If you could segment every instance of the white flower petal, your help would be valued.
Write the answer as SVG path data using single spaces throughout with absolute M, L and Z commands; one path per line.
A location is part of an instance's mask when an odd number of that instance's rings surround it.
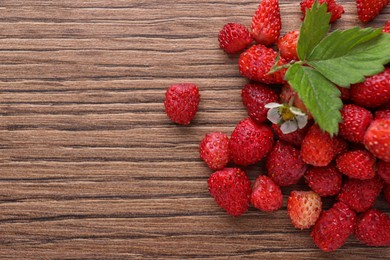
M 267 114 L 267 117 L 272 123 L 277 124 L 282 120 L 281 116 L 280 116 L 278 108 L 273 108 L 269 110 Z
M 299 129 L 301 129 L 305 127 L 308 121 L 308 116 L 306 115 L 304 116 L 297 116 L 296 118 Z
M 295 107 L 290 107 L 290 111 L 294 114 L 300 116 L 305 116 L 306 114 L 299 109 Z
M 293 132 L 297 130 L 298 128 L 298 126 L 296 120 L 290 120 L 285 122 L 281 125 L 280 129 L 284 134 L 288 134 Z
M 269 109 L 276 108 L 283 106 L 283 105 L 278 103 L 272 102 L 273 103 L 269 103 L 265 105 L 265 108 L 271 108 Z

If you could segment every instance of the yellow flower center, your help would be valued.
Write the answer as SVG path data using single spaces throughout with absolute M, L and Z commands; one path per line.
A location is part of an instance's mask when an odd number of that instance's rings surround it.
M 295 115 L 293 114 L 288 106 L 282 106 L 279 108 L 279 112 L 281 116 L 284 121 L 288 121 L 294 119 L 295 117 Z

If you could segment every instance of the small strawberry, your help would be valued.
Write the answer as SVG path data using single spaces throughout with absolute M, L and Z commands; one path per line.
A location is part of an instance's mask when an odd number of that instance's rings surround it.
M 213 132 L 215 133 L 206 134 L 200 144 L 200 156 L 203 161 L 205 161 L 209 168 L 213 170 L 218 170 L 222 169 L 226 166 L 229 161 L 229 154 L 228 145 L 229 141 L 228 136 L 224 134 L 219 132 Z
M 343 101 L 346 101 L 350 100 L 350 89 L 348 88 L 341 87 L 337 86 L 337 87 L 340 91 L 341 92 L 341 96 L 340 96 Z
M 333 196 L 338 194 L 341 188 L 342 184 L 342 175 L 333 164 L 331 164 L 325 167 L 310 167 L 305 174 L 304 177 L 309 187 L 315 192 L 319 195 L 323 197 L 328 196 Z
M 335 155 L 336 156 L 340 155 L 348 151 L 348 143 L 342 138 L 337 136 L 332 138 L 333 143 L 333 147 Z
M 227 53 L 232 54 L 237 53 L 245 49 L 253 40 L 251 35 L 247 28 L 244 25 L 236 23 L 226 23 L 222 29 L 219 33 L 218 40 L 219 40 L 220 48 Z
M 271 125 L 278 136 L 280 140 L 284 141 L 296 147 L 300 147 L 304 138 L 310 127 L 310 124 L 307 124 L 304 128 L 300 129 L 298 129 L 292 133 L 286 134 L 283 133 L 280 128 L 282 126 L 275 124 Z
M 383 32 L 390 33 L 390 20 L 388 20 L 385 25 L 383 29 Z
M 279 209 L 282 205 L 283 200 L 283 196 L 280 187 L 275 184 L 268 176 L 260 175 L 256 180 L 252 189 L 251 201 L 254 207 L 262 211 L 269 212 L 275 211 Z
M 385 184 L 384 187 L 383 191 L 384 197 L 387 203 L 390 205 L 390 184 Z
M 262 123 L 267 120 L 267 113 L 269 109 L 265 108 L 264 106 L 269 103 L 278 101 L 278 96 L 273 90 L 266 86 L 261 84 L 246 84 L 242 91 L 242 95 L 241 93 L 243 104 L 247 108 L 248 114 L 256 123 Z
M 268 172 L 268 176 L 279 186 L 287 186 L 295 184 L 299 181 L 304 174 L 307 168 L 307 166 L 303 161 L 300 154 L 300 151 L 292 146 L 282 141 L 278 141 L 276 143 L 267 157 L 266 162 L 266 167 Z
M 332 14 L 330 21 L 332 23 L 341 18 L 342 14 L 345 12 L 343 7 L 335 2 L 335 0 L 319 0 L 319 3 L 322 4 L 325 2 L 327 3 L 327 11 Z M 315 0 L 304 0 L 300 3 L 301 9 L 305 17 L 306 11 L 306 9 L 310 9 L 312 6 Z
M 274 142 L 272 129 L 269 126 L 262 124 L 257 125 L 252 119 L 248 118 L 238 124 L 233 132 L 229 141 L 229 149 L 232 160 L 238 165 L 242 165 L 244 166 L 256 163 L 266 156 L 272 148 Z
M 315 244 L 322 250 L 326 252 L 330 252 L 336 250 L 344 245 L 349 236 L 353 233 L 354 226 L 356 219 L 356 215 L 345 203 L 339 202 L 335 204 L 334 203 L 333 207 L 326 211 L 323 211 L 312 229 L 311 236 Z
M 388 0 L 356 0 L 358 18 L 364 23 L 366 23 L 372 20 L 376 17 L 389 2 Z
M 288 200 L 287 205 L 288 213 L 290 217 L 293 224 L 296 228 L 305 229 L 309 228 L 314 225 L 319 217 L 322 210 L 322 204 L 321 197 L 313 191 L 292 191 Z
M 390 218 L 385 213 L 375 209 L 371 209 L 358 218 L 355 228 L 354 233 L 356 238 L 363 243 L 370 246 L 390 246 Z
M 334 145 L 332 139 L 328 133 L 322 131 L 317 125 L 313 125 L 309 130 L 302 143 L 301 149 L 301 153 L 302 157 L 305 162 L 314 166 L 327 166 L 331 162 L 335 155 Z
M 377 163 L 377 172 L 379 176 L 383 179 L 385 183 L 390 184 L 390 162 L 380 161 L 378 162 Z
M 299 31 L 291 31 L 279 39 L 277 44 L 280 52 L 281 57 L 288 61 L 297 60 L 299 60 L 297 52 L 297 44 L 299 37 Z
M 375 113 L 375 119 L 383 119 L 385 118 L 390 119 L 390 109 L 387 109 L 383 110 L 377 110 Z
M 350 96 L 352 101 L 358 105 L 370 108 L 374 107 L 378 107 L 386 104 L 390 102 L 390 68 L 386 68 L 384 71 L 376 75 L 366 78 L 364 82 L 351 85 L 350 90 Z
M 165 107 L 165 111 L 169 117 L 172 121 L 178 124 L 185 125 L 189 125 L 191 121 L 195 116 L 198 110 L 200 98 L 198 87 L 194 84 L 190 83 L 183 83 L 179 84 L 171 85 L 168 89 L 166 93 L 166 97 L 164 103 Z
M 350 151 L 343 154 L 337 158 L 336 163 L 337 167 L 339 171 L 351 178 L 363 180 L 372 179 L 375 175 L 374 167 L 375 163 L 375 158 L 372 154 L 365 150 L 356 150 L 354 151 Z
M 364 137 L 364 144 L 367 149 L 377 157 L 383 161 L 390 162 L 390 119 L 379 119 L 373 121 L 367 130 Z
M 341 111 L 342 121 L 339 125 L 339 132 L 340 136 L 341 136 L 349 141 L 354 142 L 363 142 L 365 132 L 372 121 L 373 117 L 370 111 L 366 110 L 366 109 L 353 104 L 345 105 L 344 106 Z
M 375 178 L 367 180 L 349 179 L 343 186 L 338 196 L 338 200 L 345 203 L 352 209 L 357 212 L 363 212 L 371 208 L 374 204 L 381 191 L 383 186 L 383 182 L 379 177 L 375 177 Z
M 266 46 L 270 46 L 274 43 L 276 43 L 280 35 L 281 25 L 281 20 L 280 13 L 279 4 L 278 0 L 262 0 L 252 19 L 251 29 L 253 37 L 258 43 Z
M 250 48 L 241 54 L 239 60 L 239 68 L 241 75 L 252 80 L 262 82 L 268 84 L 280 84 L 284 83 L 284 76 L 287 69 L 283 69 L 271 74 L 267 75 L 271 68 L 274 64 L 277 56 L 277 52 L 270 48 L 268 48 L 262 45 L 255 45 Z M 280 66 L 286 64 L 286 62 L 282 57 L 278 64 Z
M 251 185 L 249 180 L 245 172 L 240 169 L 236 168 L 227 168 L 213 173 L 208 180 L 209 191 L 211 195 L 215 200 L 218 205 L 222 208 L 227 211 L 227 213 L 235 217 L 240 216 L 248 210 L 250 201 L 251 189 Z

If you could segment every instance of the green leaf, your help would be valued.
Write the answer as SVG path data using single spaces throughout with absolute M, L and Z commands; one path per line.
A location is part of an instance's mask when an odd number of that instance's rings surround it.
M 348 30 L 342 31 L 337 30 L 332 33 L 321 41 L 307 58 L 307 64 L 315 68 L 328 79 L 334 83 L 342 87 L 348 87 L 352 84 L 364 81 L 365 77 L 377 74 L 384 70 L 384 64 L 390 62 L 390 34 L 381 33 L 381 29 L 376 29 L 371 28 L 361 29 L 357 27 Z
M 329 30 L 330 26 L 330 22 L 331 14 L 327 12 L 327 4 L 323 3 L 321 6 L 316 0 L 311 9 L 307 9 L 304 21 L 301 26 L 300 30 L 300 34 L 297 46 L 297 51 L 299 59 L 303 61 L 307 58 L 314 48 L 325 36 Z
M 316 122 L 322 130 L 326 131 L 330 134 L 333 135 L 338 133 L 338 125 L 342 119 L 340 111 L 342 107 L 342 102 L 340 98 L 340 92 L 333 83 L 328 80 L 320 73 L 314 69 L 309 67 L 297 64 L 293 64 L 288 70 L 286 74 L 286 78 L 291 86 L 299 95 L 306 107 L 311 113 Z

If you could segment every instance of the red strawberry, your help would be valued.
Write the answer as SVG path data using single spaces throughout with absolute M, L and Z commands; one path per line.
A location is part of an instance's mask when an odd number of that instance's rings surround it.
M 378 107 L 385 104 L 390 102 L 390 68 L 386 68 L 383 72 L 373 76 L 366 78 L 364 82 L 356 84 L 351 85 L 350 90 L 351 100 L 358 105 L 370 108 L 373 107 Z
M 229 154 L 228 145 L 229 141 L 228 136 L 224 134 L 219 132 L 213 132 L 215 133 L 206 134 L 200 144 L 200 155 L 201 159 L 205 161 L 209 168 L 213 170 L 218 170 L 222 169 L 226 166 L 229 161 Z
M 262 0 L 252 19 L 251 27 L 253 38 L 259 43 L 268 46 L 276 43 L 280 35 L 281 25 L 281 20 L 280 13 L 279 4 L 278 0 Z
M 390 246 L 390 218 L 385 213 L 375 209 L 371 209 L 358 218 L 355 228 L 354 232 L 357 239 L 363 243 L 370 246 Z
M 287 134 L 285 134 L 281 131 L 280 126 L 281 125 L 273 124 L 272 126 L 274 130 L 277 134 L 280 140 L 282 140 L 288 143 L 297 147 L 300 147 L 305 136 L 310 127 L 310 126 L 308 123 L 305 127 L 301 129 L 299 129 L 291 133 Z
M 356 214 L 343 203 L 339 202 L 335 204 L 334 203 L 333 207 L 326 211 L 322 212 L 318 220 L 312 229 L 311 236 L 315 244 L 322 250 L 326 252 L 330 252 L 335 250 L 343 246 L 348 238 L 353 232 L 354 226 L 356 219 Z
M 390 184 L 385 184 L 384 187 L 383 191 L 384 197 L 388 204 L 390 205 Z
M 310 167 L 307 171 L 304 176 L 307 183 L 310 188 L 320 196 L 333 196 L 338 194 L 341 188 L 342 184 L 342 175 L 333 164 L 331 164 L 325 167 Z
M 379 161 L 378 163 L 377 161 L 377 172 L 379 176 L 383 179 L 385 183 L 390 184 L 390 162 Z
M 251 35 L 248 30 L 244 25 L 236 23 L 226 23 L 222 29 L 219 33 L 218 40 L 219 40 L 220 48 L 224 50 L 227 53 L 231 54 L 239 52 L 245 49 L 253 40 Z
M 295 60 L 299 60 L 297 53 L 297 44 L 299 37 L 299 31 L 292 31 L 286 34 L 278 40 L 278 48 L 280 52 L 281 57 L 288 61 Z
M 233 132 L 229 141 L 229 148 L 231 157 L 234 162 L 238 165 L 242 165 L 244 166 L 256 163 L 266 156 L 272 148 L 274 142 L 272 129 L 268 126 L 263 124 L 257 125 L 252 119 L 248 118 L 238 124 Z
M 358 17 L 362 22 L 366 23 L 374 19 L 382 10 L 389 2 L 388 0 L 356 0 L 357 9 Z
M 333 147 L 335 155 L 336 156 L 340 155 L 348 151 L 348 142 L 343 139 L 337 136 L 332 138 L 333 143 Z
M 340 96 L 343 101 L 346 101 L 350 100 L 350 89 L 348 88 L 341 87 L 337 86 L 337 87 L 340 91 L 341 92 L 341 96 Z
M 165 111 L 172 121 L 178 124 L 185 125 L 189 125 L 191 121 L 195 116 L 197 112 L 200 100 L 200 97 L 198 88 L 195 84 L 189 83 L 183 83 L 179 84 L 171 85 L 168 89 L 166 93 L 166 97 L 164 103 L 165 107 Z
M 264 106 L 269 103 L 278 101 L 278 95 L 272 90 L 268 87 L 264 85 L 260 84 L 246 84 L 242 91 L 242 95 L 241 93 L 243 103 L 247 109 L 249 116 L 257 123 L 261 123 L 267 120 L 267 113 L 269 109 L 265 108 Z
M 297 93 L 296 93 L 288 83 L 286 83 L 282 88 L 281 95 L 280 93 L 280 98 L 283 103 L 289 103 L 292 98 L 293 98 L 293 105 L 297 108 L 304 112 L 308 115 L 308 119 L 312 119 L 312 116 Z
M 269 177 L 262 175 L 256 179 L 253 187 L 251 197 L 251 201 L 254 206 L 261 211 L 270 212 L 278 210 L 282 205 L 283 200 L 283 196 L 280 187 L 275 184 Z
M 370 111 L 366 110 L 366 109 L 353 104 L 345 105 L 344 106 L 341 111 L 342 119 L 343 120 L 339 125 L 339 134 L 344 138 L 352 142 L 363 142 L 365 132 L 368 127 L 372 121 L 373 117 Z
M 292 146 L 282 141 L 277 141 L 277 142 L 267 157 L 266 162 L 266 167 L 268 171 L 268 175 L 277 185 L 282 186 L 287 186 L 292 185 L 297 183 L 304 174 L 307 168 L 307 165 L 303 161 L 300 154 L 300 151 Z
M 292 191 L 288 199 L 287 210 L 288 208 L 288 213 L 294 226 L 297 228 L 304 229 L 310 228 L 316 222 L 319 217 L 322 210 L 322 204 L 321 197 L 313 191 Z
M 390 20 L 388 21 L 387 22 L 384 27 L 383 30 L 383 32 L 390 33 Z
M 338 200 L 348 205 L 349 207 L 357 212 L 363 212 L 369 209 L 373 206 L 383 187 L 383 183 L 381 179 L 376 176 L 375 178 L 367 180 L 349 179 L 343 186 L 339 195 L 338 196 Z
M 383 110 L 379 110 L 375 112 L 375 119 L 383 119 L 385 118 L 390 119 L 390 109 L 387 109 Z
M 331 162 L 335 155 L 333 140 L 328 133 L 322 131 L 317 125 L 313 125 L 309 130 L 302 143 L 301 149 L 301 153 L 302 157 L 305 162 L 314 166 L 327 166 Z
M 241 75 L 255 81 L 259 81 L 268 84 L 282 84 L 284 81 L 284 76 L 287 69 L 283 69 L 274 73 L 267 75 L 271 68 L 274 64 L 277 56 L 277 52 L 272 49 L 266 47 L 262 45 L 254 45 L 246 51 L 240 55 L 239 62 L 239 68 Z M 282 57 L 277 65 L 283 65 L 287 63 Z
M 377 157 L 387 162 L 390 162 L 390 119 L 379 119 L 373 121 L 367 130 L 364 137 L 364 144 L 367 149 Z
M 227 168 L 213 173 L 208 180 L 208 184 L 210 193 L 220 207 L 227 211 L 227 213 L 235 217 L 239 216 L 247 211 L 250 203 L 251 185 L 249 180 L 245 172 L 240 169 L 236 168 Z
M 331 13 L 332 16 L 331 17 L 330 22 L 332 23 L 339 19 L 344 12 L 345 12 L 343 7 L 335 2 L 334 0 L 319 0 L 319 3 L 322 4 L 325 2 L 327 3 L 327 11 Z M 301 7 L 301 10 L 305 17 L 306 11 L 306 9 L 310 9 L 312 6 L 315 0 L 304 0 L 300 3 Z
M 351 178 L 359 179 L 361 180 L 372 179 L 375 175 L 374 167 L 375 163 L 375 157 L 366 150 L 356 150 L 354 151 L 350 151 L 339 156 L 336 161 L 337 167 L 340 171 Z

